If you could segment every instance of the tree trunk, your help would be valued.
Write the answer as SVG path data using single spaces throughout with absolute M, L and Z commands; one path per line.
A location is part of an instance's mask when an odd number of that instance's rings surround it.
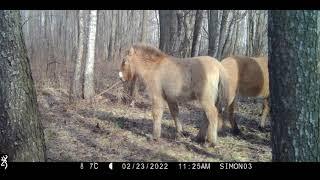
M 114 41 L 114 33 L 115 23 L 115 19 L 114 15 L 115 16 L 113 11 L 111 11 L 111 25 L 110 29 L 111 29 L 109 42 L 108 51 L 108 59 L 109 61 L 113 60 L 113 56 L 114 46 L 113 47 Z
M 203 10 L 197 10 L 196 13 L 196 15 L 194 27 L 193 38 L 191 52 L 191 57 L 198 56 L 200 34 L 200 32 L 202 25 L 203 14 Z
M 173 11 L 167 10 L 159 10 L 159 14 L 160 28 L 160 37 L 159 48 L 163 51 L 168 52 L 171 50 L 170 43 L 170 23 L 174 17 Z
M 253 14 L 253 10 L 249 10 L 248 12 L 247 23 L 247 51 L 246 56 L 251 56 L 253 55 L 253 51 L 254 35 L 254 29 Z
M 247 50 L 246 52 L 247 56 L 259 56 L 267 54 L 267 38 L 265 38 L 267 35 L 267 24 L 266 11 L 260 10 L 249 10 L 248 12 L 247 25 Z
M 231 14 L 230 17 L 226 19 L 226 27 L 224 32 L 225 36 L 224 35 L 224 40 L 221 47 L 221 51 L 218 57 L 218 59 L 223 59 L 230 55 L 230 54 L 232 50 L 232 44 L 233 32 L 235 28 L 233 27 L 236 25 L 235 20 L 236 19 L 234 11 L 232 13 L 228 13 Z
M 217 51 L 216 41 L 218 40 L 219 32 L 218 33 L 219 27 L 219 18 L 218 16 L 219 14 L 217 10 L 208 10 L 208 34 L 209 38 L 208 43 L 208 55 L 214 57 L 216 57 Z
M 320 84 L 319 35 L 319 28 L 317 25 L 318 11 L 269 11 L 269 53 L 270 61 L 269 65 L 270 73 L 271 104 L 272 148 L 272 157 L 273 161 L 320 161 L 320 130 L 319 126 L 320 122 Z
M 91 98 L 95 94 L 94 79 L 94 71 L 95 51 L 95 46 L 96 32 L 97 14 L 97 10 L 91 10 L 90 13 L 89 31 L 88 42 L 87 53 L 85 70 L 84 79 L 84 91 L 83 89 L 85 99 Z
M 117 10 L 116 22 L 115 31 L 114 46 L 114 50 L 113 48 L 114 54 L 113 59 L 116 59 L 119 52 L 120 44 L 120 15 L 121 11 L 119 10 Z
M 1 153 L 6 153 L 9 157 L 9 161 L 46 161 L 46 154 L 43 130 L 41 122 L 38 115 L 36 95 L 29 62 L 27 55 L 25 44 L 22 33 L 21 19 L 19 11 L 6 11 L 0 10 L 0 30 L 1 34 L 0 39 L 0 47 L 1 51 L 0 56 L 0 75 L 1 79 L 0 84 L 0 138 L 0 149 Z
M 83 10 L 79 10 L 78 21 L 79 25 L 78 26 L 79 30 L 78 37 L 78 44 L 77 55 L 74 70 L 73 80 L 71 94 L 71 101 L 73 101 L 80 98 L 83 98 L 83 92 L 81 80 L 81 71 L 83 55 L 84 43 L 84 12 Z
M 141 42 L 145 43 L 146 42 L 147 32 L 147 19 L 148 15 L 147 12 L 148 12 L 147 10 L 143 10 L 142 21 L 142 25 L 141 38 Z
M 68 39 L 70 42 L 70 38 L 66 35 L 68 35 L 68 26 L 67 28 L 68 20 L 68 10 L 66 10 L 65 13 L 65 17 L 64 21 L 65 19 L 64 26 L 64 39 L 65 37 L 64 42 L 64 58 L 65 78 L 68 82 L 70 79 L 68 76 L 68 52 L 67 54 L 68 50 L 67 41 Z
M 192 41 L 191 43 L 192 35 L 192 25 L 194 21 L 194 17 L 188 10 L 186 13 L 186 10 L 183 14 L 183 21 L 184 33 L 184 37 L 182 43 L 180 45 L 179 49 L 180 57 L 186 57 L 190 56 L 191 52 L 190 53 L 191 49 Z
M 179 43 L 181 32 L 181 26 L 182 22 L 180 18 L 180 14 L 175 10 L 159 10 L 160 33 L 160 37 L 159 48 L 163 51 L 171 55 L 177 55 L 179 54 L 177 47 L 179 47 Z
M 225 48 L 228 38 L 230 30 L 230 22 L 229 17 L 230 11 L 228 10 L 222 10 L 221 24 L 220 28 L 219 37 L 219 42 L 218 46 L 217 55 L 215 57 L 218 59 L 222 59 L 223 57 L 223 53 L 225 49 Z
M 239 29 L 240 24 L 236 24 L 235 40 L 233 46 L 232 54 L 238 54 L 242 53 L 239 51 L 239 47 L 237 47 L 237 45 L 239 41 L 239 36 L 238 36 L 240 28 Z

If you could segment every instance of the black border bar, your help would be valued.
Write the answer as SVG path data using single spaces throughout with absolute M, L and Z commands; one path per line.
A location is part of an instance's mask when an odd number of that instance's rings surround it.
M 300 176 L 305 177 L 305 175 L 319 175 L 320 169 L 320 163 L 316 162 L 291 163 L 257 162 L 8 162 L 7 170 L 0 166 L 0 176 L 14 176 L 27 175 L 36 176 L 40 175 L 51 176 L 63 176 L 67 175 L 78 176 L 169 176 L 212 176 L 214 177 L 229 176 L 233 177 L 238 176 L 252 176 L 261 175 L 267 177 L 277 177 L 278 173 L 294 177 Z M 112 163 L 112 169 L 110 169 L 110 163 Z

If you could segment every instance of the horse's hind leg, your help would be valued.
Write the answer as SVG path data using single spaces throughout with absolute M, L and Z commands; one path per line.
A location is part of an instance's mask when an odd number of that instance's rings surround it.
M 206 115 L 204 111 L 204 117 L 203 121 L 200 122 L 200 128 L 198 133 L 196 137 L 196 141 L 200 143 L 204 143 L 206 139 L 207 133 L 208 124 L 208 120 Z
M 259 127 L 260 130 L 264 129 L 265 125 L 265 123 L 267 116 L 269 113 L 270 109 L 269 104 L 269 100 L 268 98 L 264 98 L 263 107 L 262 117 L 260 122 Z
M 229 119 L 233 132 L 234 135 L 236 135 L 240 134 L 240 131 L 237 124 L 235 120 L 234 114 L 235 100 L 229 105 L 228 111 L 229 109 Z
M 206 122 L 208 123 L 207 128 L 207 136 L 208 146 L 210 146 L 214 147 L 217 143 L 217 139 L 218 123 L 218 111 L 216 107 L 215 108 L 214 103 L 210 103 L 209 101 L 205 102 L 201 102 L 202 106 L 204 110 L 208 121 Z
M 176 129 L 176 136 L 178 139 L 182 136 L 183 128 L 182 130 L 182 125 L 178 118 L 179 110 L 178 104 L 175 102 L 168 102 L 169 109 L 175 123 Z

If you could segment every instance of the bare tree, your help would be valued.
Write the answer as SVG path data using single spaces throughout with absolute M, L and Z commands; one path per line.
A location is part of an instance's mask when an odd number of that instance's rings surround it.
M 243 20 L 246 14 L 242 12 L 233 10 L 235 11 L 233 11 L 230 12 L 230 16 L 228 24 L 229 24 L 227 30 L 224 43 L 222 49 L 220 56 L 221 59 L 231 55 L 234 55 L 237 49 L 240 49 L 239 45 L 239 25 L 241 20 Z M 244 55 L 244 53 L 240 53 L 239 55 Z
M 147 30 L 147 22 L 148 12 L 147 10 L 143 10 L 142 21 L 142 25 L 141 38 L 141 42 L 146 42 Z
M 186 57 L 190 56 L 191 52 L 192 38 L 193 27 L 192 25 L 194 22 L 195 16 L 193 12 L 194 11 L 182 11 L 182 16 L 181 18 L 183 22 L 183 29 L 184 35 L 181 43 L 179 49 L 180 57 Z
M 9 161 L 46 161 L 46 154 L 43 129 L 39 116 L 36 97 L 36 93 L 33 80 L 31 74 L 31 70 L 24 40 L 22 34 L 21 18 L 19 12 L 20 11 L 6 11 L 0 10 L 0 34 L 0 46 L 1 50 L 0 57 L 0 74 L 1 78 L 0 85 L 0 136 L 0 152 L 8 154 Z
M 267 11 L 257 10 L 250 10 L 248 11 L 247 22 L 247 56 L 257 56 L 266 55 L 267 53 Z
M 219 18 L 219 14 L 218 10 L 208 10 L 208 34 L 209 38 L 208 47 L 208 55 L 214 57 L 218 56 L 217 55 L 217 42 L 219 38 L 219 31 L 220 27 Z
M 200 42 L 199 44 L 200 38 L 200 32 L 202 25 L 203 14 L 203 10 L 197 10 L 196 12 L 196 16 L 194 26 L 193 38 L 192 43 L 191 54 L 192 58 L 194 56 L 198 56 L 199 48 Z
M 84 91 L 83 89 L 85 99 L 91 98 L 95 93 L 94 80 L 94 70 L 95 50 L 95 46 L 96 32 L 97 14 L 97 10 L 91 10 L 90 13 L 89 31 L 88 40 L 88 44 L 86 61 L 84 79 Z
M 232 12 L 228 10 L 222 10 L 222 14 L 220 26 L 219 38 L 218 43 L 219 41 L 218 48 L 216 58 L 219 59 L 221 59 L 225 57 L 225 56 L 224 52 L 226 48 L 226 44 L 228 43 L 228 39 L 229 37 L 232 24 Z
M 83 55 L 84 43 L 84 14 L 83 10 L 79 10 L 78 19 L 79 32 L 78 35 L 79 39 L 78 42 L 77 55 L 75 64 L 74 69 L 73 82 L 71 88 L 72 86 L 71 93 L 71 100 L 73 100 L 78 99 L 83 97 L 83 94 L 82 83 L 80 82 L 81 78 L 81 71 Z
M 113 55 L 114 39 L 115 39 L 114 36 L 115 32 L 114 30 L 116 25 L 115 22 L 115 18 L 114 11 L 112 11 L 111 14 L 111 22 L 110 26 L 111 24 L 110 31 L 111 29 L 109 41 L 108 52 L 109 52 L 108 55 L 108 59 L 109 61 L 113 59 Z
M 178 48 L 180 43 L 180 39 L 182 26 L 182 13 L 177 10 L 159 10 L 160 33 L 160 41 L 159 48 L 163 51 L 171 55 L 179 55 Z
M 208 55 L 212 56 L 218 59 L 222 59 L 228 56 L 236 54 L 237 55 L 245 55 L 247 50 L 246 44 L 244 40 L 245 34 L 243 30 L 244 23 L 246 19 L 244 18 L 248 15 L 247 11 L 235 10 L 229 11 L 231 10 L 223 10 L 221 11 L 208 11 Z M 261 30 L 262 28 L 253 32 L 261 34 L 259 37 L 266 38 L 266 34 L 262 35 Z M 253 40 L 257 40 L 254 37 Z

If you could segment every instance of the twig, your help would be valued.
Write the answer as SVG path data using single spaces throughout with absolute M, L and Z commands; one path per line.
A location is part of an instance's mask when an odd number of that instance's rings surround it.
M 52 61 L 48 63 L 47 62 L 47 66 L 48 66 L 54 63 L 58 64 L 62 64 L 58 61 Z
M 96 95 L 90 100 L 92 108 L 93 108 L 93 119 L 96 119 L 96 109 L 97 111 L 96 104 L 97 104 L 96 99 L 97 97 L 105 93 L 120 83 L 122 81 L 119 81 L 113 84 L 113 85 L 97 95 Z
M 94 109 L 94 112 L 96 108 L 93 106 L 95 105 L 97 101 L 96 101 L 99 96 L 105 93 L 119 84 L 121 81 L 117 81 L 117 82 L 113 84 L 113 85 L 102 92 L 98 94 L 93 96 L 93 97 L 88 99 L 84 99 L 84 101 L 77 102 L 76 104 L 78 103 L 83 105 L 84 104 L 92 103 L 91 104 L 91 105 Z M 95 112 L 94 113 L 95 115 Z
M 110 87 L 103 91 L 97 95 L 95 96 L 100 96 L 108 91 L 113 88 L 120 83 L 122 82 L 120 81 L 119 81 L 115 83 Z

